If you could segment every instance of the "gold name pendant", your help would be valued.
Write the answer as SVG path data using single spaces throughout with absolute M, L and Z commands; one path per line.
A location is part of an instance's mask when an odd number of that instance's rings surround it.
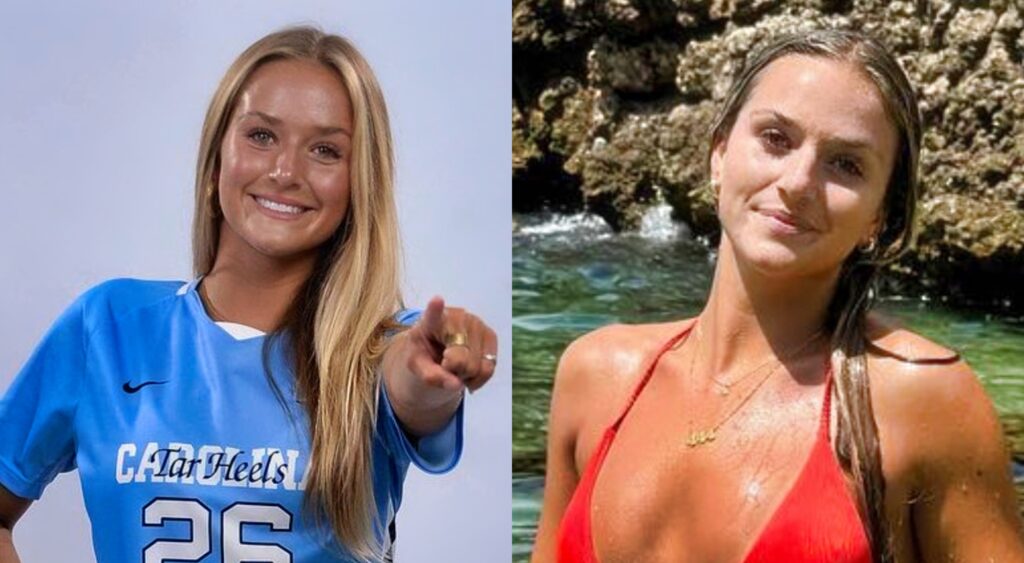
M 686 442 L 686 445 L 691 448 L 700 446 L 713 441 L 716 439 L 716 432 L 713 428 L 712 430 L 700 431 L 691 432 Z

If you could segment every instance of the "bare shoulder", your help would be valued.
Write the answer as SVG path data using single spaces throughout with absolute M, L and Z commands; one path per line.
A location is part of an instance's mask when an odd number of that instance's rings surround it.
M 922 414 L 933 411 L 933 406 L 952 407 L 964 401 L 988 400 L 972 370 L 960 358 L 956 352 L 902 326 L 894 320 L 872 313 L 867 326 L 869 371 L 875 399 L 888 403 L 896 403 L 904 412 Z
M 1021 524 L 1010 472 L 1009 456 L 998 415 L 979 378 L 967 364 L 951 350 L 903 328 L 889 326 L 876 341 L 869 356 L 868 369 L 888 491 L 900 495 L 892 500 L 909 504 L 916 538 L 923 560 L 992 561 L 1021 561 L 1024 555 L 1020 541 Z
M 692 321 L 687 320 L 678 322 L 636 325 L 618 324 L 606 326 L 580 336 L 565 349 L 559 363 L 557 378 L 573 388 L 585 388 L 588 394 L 606 388 L 614 390 L 631 387 L 641 374 L 647 362 L 651 360 L 660 347 Z
M 901 444 L 900 451 L 888 452 L 921 470 L 963 461 L 1000 460 L 1002 455 L 1002 436 L 1000 424 L 991 401 L 974 371 L 952 350 L 895 324 L 888 325 L 880 332 L 877 324 L 867 331 L 873 345 L 869 353 L 869 373 L 871 378 L 872 396 L 881 434 L 890 436 L 890 444 Z
M 874 355 L 899 360 L 903 363 L 916 364 L 934 364 L 953 363 L 960 357 L 956 352 L 909 330 L 897 320 L 874 311 L 867 317 L 867 334 L 870 344 L 870 350 Z
M 599 425 L 604 426 L 624 403 L 646 367 L 660 347 L 690 324 L 691 320 L 666 323 L 634 325 L 619 324 L 606 326 L 583 335 L 571 343 L 562 354 L 556 374 L 552 416 L 558 414 L 573 419 L 581 426 Z

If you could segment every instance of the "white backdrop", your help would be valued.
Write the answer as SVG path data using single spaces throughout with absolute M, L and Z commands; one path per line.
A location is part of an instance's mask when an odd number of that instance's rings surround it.
M 353 39 L 374 67 L 389 103 L 397 149 L 399 204 L 406 259 L 406 300 L 415 307 L 436 293 L 481 315 L 497 329 L 502 345 L 496 379 L 467 402 L 466 452 L 457 470 L 443 477 L 429 477 L 411 469 L 398 522 L 397 562 L 498 562 L 510 560 L 511 500 L 511 209 L 509 93 L 511 87 L 510 6 L 505 2 L 412 2 L 364 0 L 282 2 L 248 0 L 244 2 L 97 2 L 0 4 L 0 186 L 5 208 L 0 225 L 0 389 L 4 390 L 55 317 L 83 290 L 108 278 L 188 279 L 193 172 L 202 119 L 211 94 L 230 61 L 255 39 L 288 24 L 311 23 Z M 24 562 L 93 562 L 93 557 L 77 472 L 59 476 L 16 526 L 15 541 Z

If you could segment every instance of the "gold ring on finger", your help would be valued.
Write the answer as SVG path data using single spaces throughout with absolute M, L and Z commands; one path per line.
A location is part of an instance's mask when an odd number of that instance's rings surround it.
M 446 335 L 445 342 L 446 347 L 457 347 L 459 346 L 468 348 L 468 335 L 463 332 L 457 332 Z

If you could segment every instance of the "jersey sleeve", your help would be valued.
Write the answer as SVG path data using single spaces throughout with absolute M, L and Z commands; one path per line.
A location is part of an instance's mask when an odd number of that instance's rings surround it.
M 60 473 L 76 468 L 75 456 L 74 417 L 85 364 L 85 336 L 83 316 L 84 299 L 80 298 L 64 311 L 48 331 L 0 399 L 0 483 L 20 498 L 38 499 L 46 485 Z
M 456 466 L 461 455 L 463 444 L 463 424 L 464 402 L 461 402 L 456 412 L 442 429 L 430 435 L 414 440 L 402 429 L 390 403 L 385 386 L 381 384 L 379 423 L 384 441 L 390 452 L 410 462 L 427 473 L 436 474 L 448 472 Z
M 444 473 L 454 468 L 461 456 L 463 445 L 463 431 L 464 401 L 460 403 L 456 412 L 445 426 L 433 434 L 414 440 L 402 429 L 388 397 L 386 387 L 382 381 L 380 388 L 378 419 L 378 428 L 386 445 L 393 455 L 397 455 L 409 461 L 425 472 L 435 474 Z M 397 322 L 407 326 L 415 323 L 420 318 L 420 310 L 402 310 L 395 317 Z

